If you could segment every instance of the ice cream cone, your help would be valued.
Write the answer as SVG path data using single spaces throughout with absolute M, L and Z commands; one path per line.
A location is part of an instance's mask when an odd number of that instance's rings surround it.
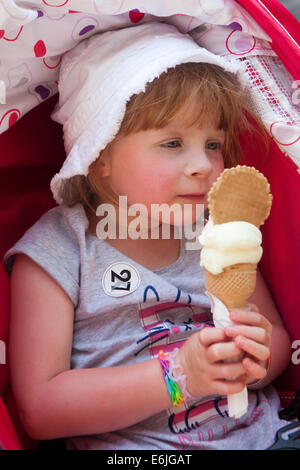
M 272 202 L 269 183 L 263 175 L 254 168 L 246 166 L 238 166 L 230 169 L 225 169 L 210 190 L 208 197 L 208 206 L 213 226 L 230 222 L 245 222 L 254 225 L 258 228 L 266 219 L 269 215 Z M 227 248 L 226 241 L 226 235 L 222 226 L 221 236 L 215 244 L 218 265 L 222 259 L 221 272 L 211 265 L 207 256 L 203 258 L 206 289 L 212 296 L 212 308 L 214 322 L 224 328 L 231 323 L 229 311 L 236 308 L 247 309 L 247 300 L 254 290 L 256 282 L 257 262 L 261 255 L 255 259 L 249 245 L 246 258 L 242 257 L 243 244 L 233 247 L 236 251 L 234 258 L 230 258 L 232 264 L 228 264 L 228 257 L 219 257 L 218 253 Z M 238 418 L 247 412 L 248 398 L 247 386 L 241 392 L 228 395 L 228 412 L 230 417 Z M 229 359 L 226 361 L 233 362 L 241 359 L 241 354 L 237 357 Z M 235 240 L 234 234 L 230 233 L 230 240 Z M 208 271 L 208 267 L 216 273 Z
M 257 265 L 252 263 L 242 263 L 227 267 L 219 274 L 215 275 L 204 269 L 206 289 L 222 301 L 229 311 L 235 308 L 246 308 L 248 298 L 254 290 L 256 282 L 256 273 Z
M 266 178 L 258 171 L 254 167 L 243 166 L 239 166 L 224 170 L 212 187 L 208 196 L 208 205 L 211 217 L 214 224 L 222 224 L 234 221 L 242 221 L 250 223 L 258 227 L 263 224 L 265 220 L 269 215 L 272 202 L 272 196 L 270 193 L 270 186 Z M 254 290 L 256 281 L 256 274 L 257 264 L 249 263 L 241 263 L 225 267 L 220 274 L 213 274 L 205 269 L 205 280 L 207 290 L 221 300 L 229 310 L 236 308 L 245 308 L 247 300 Z

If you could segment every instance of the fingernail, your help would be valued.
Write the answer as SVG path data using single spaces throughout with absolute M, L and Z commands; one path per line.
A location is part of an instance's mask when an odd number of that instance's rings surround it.
M 236 332 L 236 328 L 234 326 L 230 326 L 226 328 L 226 333 L 231 334 L 235 334 Z
M 230 317 L 234 318 L 238 318 L 239 316 L 239 311 L 235 310 L 232 310 L 230 313 Z
M 245 338 L 243 337 L 237 337 L 238 345 L 242 347 L 245 346 L 246 342 Z

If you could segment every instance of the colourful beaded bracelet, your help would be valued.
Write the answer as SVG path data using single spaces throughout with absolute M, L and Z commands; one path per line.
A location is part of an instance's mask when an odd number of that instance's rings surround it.
M 158 355 L 158 359 L 159 359 L 162 366 L 164 375 L 164 379 L 166 383 L 170 397 L 171 397 L 172 404 L 176 406 L 180 406 L 184 401 L 183 395 L 177 384 L 174 380 L 172 380 L 170 372 L 169 363 L 166 358 L 168 357 L 168 353 L 164 353 L 161 349 Z

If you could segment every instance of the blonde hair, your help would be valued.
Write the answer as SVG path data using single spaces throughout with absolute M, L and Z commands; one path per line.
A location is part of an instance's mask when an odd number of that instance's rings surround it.
M 64 204 L 70 207 L 79 202 L 83 205 L 87 213 L 94 215 L 99 202 L 110 202 L 117 204 L 116 196 L 103 188 L 97 167 L 102 157 L 108 156 L 114 141 L 120 137 L 146 130 L 163 128 L 173 119 L 186 104 L 199 102 L 199 107 L 191 107 L 197 110 L 192 114 L 186 113 L 186 120 L 182 123 L 183 127 L 196 126 L 200 128 L 206 123 L 214 123 L 217 129 L 225 130 L 225 140 L 223 148 L 224 167 L 236 166 L 239 162 L 242 154 L 239 138 L 240 133 L 244 131 L 254 132 L 259 134 L 267 149 L 267 134 L 262 122 L 254 111 L 248 94 L 243 88 L 236 75 L 225 70 L 217 65 L 202 63 L 185 63 L 172 68 L 147 84 L 145 91 L 132 96 L 127 105 L 124 117 L 117 135 L 113 141 L 101 152 L 97 160 L 90 165 L 88 176 L 77 175 L 65 181 L 60 194 Z

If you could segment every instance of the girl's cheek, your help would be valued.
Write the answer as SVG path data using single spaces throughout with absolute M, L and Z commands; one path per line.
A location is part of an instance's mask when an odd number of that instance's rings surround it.
M 218 177 L 223 171 L 224 169 L 224 163 L 223 156 L 220 156 L 219 160 L 220 161 L 216 162 L 213 172 L 214 176 L 214 182 Z
M 140 179 L 141 183 L 141 187 L 145 196 L 150 197 L 151 199 L 159 201 L 163 195 L 167 195 L 168 192 L 172 191 L 172 187 L 174 186 L 174 177 L 168 168 L 165 172 L 163 168 L 149 168 L 143 175 Z
M 125 177 L 114 182 L 113 183 L 113 188 L 118 194 L 127 195 L 128 205 L 136 203 L 143 204 L 149 209 L 151 208 L 151 204 L 159 204 L 164 202 L 168 202 L 168 188 L 170 193 L 170 181 L 168 178 L 164 178 L 159 172 L 144 173 L 140 174 L 139 172 L 132 172 L 130 180 L 129 182 Z

